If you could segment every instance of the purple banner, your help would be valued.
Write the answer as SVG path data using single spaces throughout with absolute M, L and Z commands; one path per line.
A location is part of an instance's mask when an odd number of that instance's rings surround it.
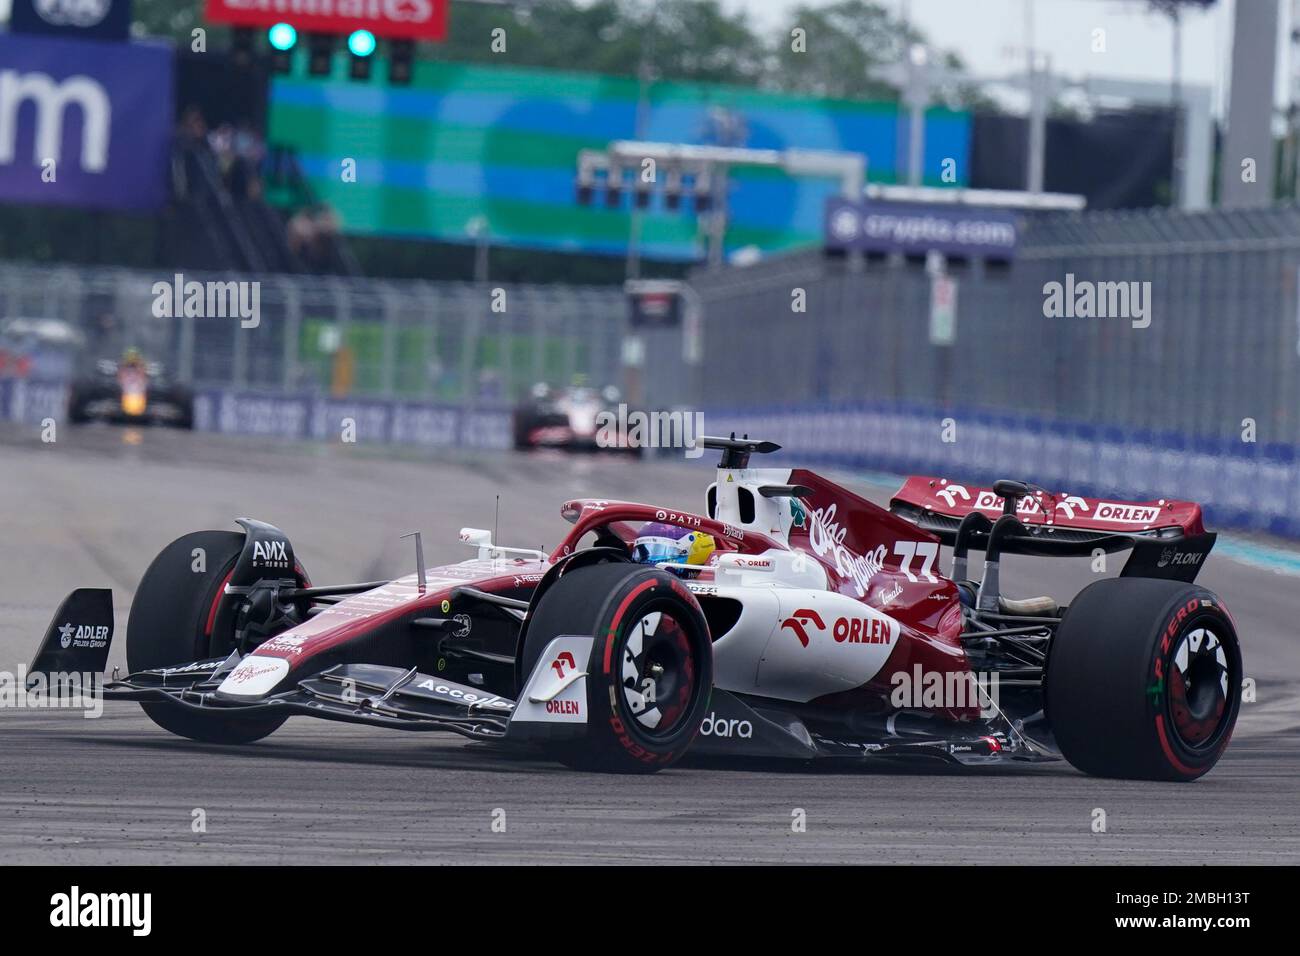
M 170 46 L 58 39 L 0 34 L 0 201 L 127 210 L 152 210 L 164 202 L 173 118 L 173 55 Z
M 1014 256 L 1017 240 L 1017 214 L 1004 210 L 935 203 L 908 203 L 867 200 L 858 203 L 834 196 L 827 201 L 825 220 L 825 245 L 826 249 L 884 253 L 924 254 L 933 251 L 951 256 L 1008 259 Z

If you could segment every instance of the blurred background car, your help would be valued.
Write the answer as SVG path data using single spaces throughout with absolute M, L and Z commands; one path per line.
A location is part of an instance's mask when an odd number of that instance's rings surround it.
M 601 412 L 607 412 L 616 417 L 620 394 L 617 388 L 609 386 L 599 390 L 581 385 L 555 388 L 545 383 L 536 383 L 530 391 L 528 398 L 515 409 L 513 420 L 514 447 L 519 450 L 547 447 L 558 447 L 570 449 L 597 449 Z
M 148 361 L 138 349 L 130 348 L 116 359 L 85 355 L 80 364 L 81 372 L 71 386 L 68 403 L 68 418 L 74 425 L 96 420 L 114 423 L 170 425 L 181 428 L 193 428 L 193 396 L 187 388 L 169 379 L 161 363 Z

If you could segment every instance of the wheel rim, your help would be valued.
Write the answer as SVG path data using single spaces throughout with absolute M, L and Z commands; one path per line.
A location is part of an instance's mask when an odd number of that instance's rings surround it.
M 1184 746 L 1194 750 L 1212 746 L 1216 740 L 1228 714 L 1232 686 L 1228 650 L 1219 634 L 1210 626 L 1191 627 L 1183 634 L 1170 660 L 1167 700 L 1173 729 Z
M 640 732 L 652 738 L 666 738 L 675 734 L 687 718 L 696 688 L 698 669 L 686 625 L 670 610 L 655 610 L 647 613 L 632 625 L 624 642 L 621 674 L 624 704 Z

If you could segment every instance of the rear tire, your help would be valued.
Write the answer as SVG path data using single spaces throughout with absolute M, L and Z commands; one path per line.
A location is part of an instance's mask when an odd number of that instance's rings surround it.
M 618 562 L 577 568 L 559 577 L 540 599 L 529 622 L 521 658 L 521 674 L 530 675 L 547 645 L 562 633 L 595 636 L 587 666 L 587 736 L 546 745 L 550 755 L 571 768 L 604 772 L 651 773 L 672 765 L 684 754 L 701 727 L 712 689 L 712 648 L 707 623 L 697 601 L 678 579 L 665 571 L 640 565 Z M 652 680 L 653 695 L 642 692 Z
M 1229 742 L 1241 702 L 1242 667 L 1239 642 L 1232 622 L 1216 595 L 1204 588 L 1178 581 L 1134 578 L 1100 580 L 1082 591 L 1070 606 L 1052 641 L 1045 679 L 1045 709 L 1063 756 L 1074 766 L 1092 775 L 1130 779 L 1186 781 L 1198 778 L 1214 766 Z
M 164 548 L 148 568 L 133 598 L 127 629 L 127 661 L 130 672 L 188 663 L 229 653 L 234 647 L 233 637 L 207 633 L 214 605 L 242 550 L 246 536 L 237 532 L 203 531 L 185 535 Z M 164 703 L 141 703 L 146 714 L 161 728 L 183 737 L 209 743 L 242 744 L 256 741 L 278 729 L 288 716 L 233 718 L 197 713 Z M 206 571 L 193 571 L 195 549 L 203 549 Z

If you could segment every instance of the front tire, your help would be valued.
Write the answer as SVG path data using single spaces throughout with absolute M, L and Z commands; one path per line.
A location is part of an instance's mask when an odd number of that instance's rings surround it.
M 1063 755 L 1074 766 L 1092 775 L 1130 779 L 1190 781 L 1214 767 L 1229 742 L 1241 702 L 1242 666 L 1239 643 L 1233 623 L 1217 596 L 1205 588 L 1177 581 L 1135 578 L 1102 579 L 1083 590 L 1070 606 L 1052 641 L 1045 680 L 1046 712 Z
M 215 604 L 243 548 L 245 536 L 237 532 L 203 531 L 185 535 L 164 548 L 148 568 L 134 596 L 127 626 L 127 661 L 129 672 L 171 666 L 228 654 L 234 647 L 233 637 L 212 633 Z M 231 744 L 251 743 L 268 735 L 286 721 L 286 716 L 235 718 L 193 712 L 167 703 L 140 703 L 152 722 L 172 733 L 201 742 Z M 194 572 L 196 549 L 202 549 L 205 571 Z
M 660 569 L 620 562 L 576 568 L 560 576 L 539 600 L 527 627 L 520 667 L 526 681 L 547 645 L 560 634 L 593 635 L 595 639 L 586 666 L 587 736 L 546 746 L 549 754 L 571 768 L 606 772 L 651 773 L 672 765 L 683 755 L 702 726 L 712 687 L 712 647 L 707 623 L 696 599 L 674 576 Z

